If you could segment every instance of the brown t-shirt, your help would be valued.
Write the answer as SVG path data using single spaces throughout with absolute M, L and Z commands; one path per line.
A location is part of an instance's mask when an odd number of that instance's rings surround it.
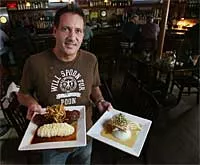
M 62 104 L 67 106 L 78 105 L 86 105 L 86 117 L 87 129 L 91 128 L 92 122 L 92 102 L 90 98 L 92 88 L 100 85 L 100 80 L 99 76 L 97 58 L 92 54 L 83 50 L 81 50 L 77 53 L 77 57 L 71 62 L 66 62 L 60 61 L 52 51 L 53 50 L 47 50 L 47 51 L 31 56 L 26 62 L 25 64 L 22 78 L 20 91 L 25 94 L 29 94 L 33 96 L 38 100 L 39 104 L 43 107 L 50 106 L 56 104 Z

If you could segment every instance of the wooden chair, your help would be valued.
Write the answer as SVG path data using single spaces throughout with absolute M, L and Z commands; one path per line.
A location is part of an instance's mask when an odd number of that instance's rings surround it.
M 127 56 L 125 55 L 132 55 L 134 47 L 134 42 L 130 42 L 120 41 L 120 49 L 121 53 L 120 51 L 121 55 Z
M 153 121 L 157 121 L 158 118 L 161 112 L 161 110 L 162 106 L 154 95 L 149 91 L 145 88 L 143 87 L 141 90 L 141 92 L 139 97 L 138 106 L 137 104 L 140 113 L 142 117 L 149 119 Z
M 111 56 L 106 56 L 108 57 L 100 57 L 98 58 L 99 70 L 100 75 L 101 79 L 105 79 L 102 81 L 106 81 L 108 86 L 112 92 L 113 75 L 114 76 L 116 66 L 116 62 L 115 58 Z
M 119 42 L 119 53 L 117 55 L 117 60 L 116 58 L 117 65 L 117 69 L 122 68 L 127 69 L 131 68 L 132 61 L 132 57 L 134 49 L 135 44 L 134 42 L 120 41 Z
M 173 73 L 173 75 L 170 92 L 172 93 L 174 86 L 176 85 L 179 90 L 178 94 L 177 103 L 178 104 L 181 99 L 182 95 L 185 93 L 189 95 L 192 94 L 196 94 L 197 96 L 196 100 L 197 104 L 199 104 L 200 86 L 200 78 L 199 67 L 199 63 L 195 66 L 193 66 L 185 68 L 186 67 L 181 67 L 175 66 Z M 191 88 L 195 88 L 197 90 L 192 91 L 191 92 Z M 183 89 L 188 88 L 188 90 L 186 91 Z
M 169 91 L 170 82 L 171 80 L 171 76 L 172 70 L 168 67 L 157 64 L 150 62 L 146 62 L 140 59 L 136 59 L 137 63 L 136 76 L 138 80 L 140 80 L 144 87 L 153 94 L 156 98 L 161 104 L 165 104 L 166 100 L 170 96 L 168 91 Z M 173 104 L 174 106 L 174 103 Z
M 103 60 L 99 60 L 100 76 L 101 83 L 100 88 L 105 100 L 111 102 L 112 106 L 114 107 L 116 106 L 116 102 L 114 97 L 112 93 L 112 86 L 113 76 L 115 64 L 115 60 L 112 58 L 107 58 Z M 93 121 L 96 122 L 97 120 L 101 115 L 95 107 L 93 110 Z
M 3 104 L 3 100 L 1 100 L 1 107 L 3 111 L 5 118 L 9 124 L 9 125 L 15 129 L 19 138 L 19 143 L 23 137 L 28 125 L 29 121 L 29 120 L 26 119 L 27 108 L 23 106 L 20 105 L 17 99 L 16 93 L 12 93 L 11 96 L 11 98 L 9 106 L 6 108 L 4 108 Z M 42 161 L 41 155 L 42 157 L 41 151 L 37 150 L 39 151 L 24 151 L 24 156 L 26 159 L 26 164 L 41 164 L 41 159 Z
M 1 107 L 6 120 L 7 120 L 11 127 L 13 127 L 16 131 L 20 139 L 21 138 L 22 138 L 25 132 L 29 122 L 26 118 L 26 113 L 27 109 L 23 106 L 20 105 L 17 99 L 17 97 L 15 93 L 12 93 L 11 96 L 10 102 L 8 107 L 5 107 L 3 106 L 3 102 L 4 100 L 1 101 Z
M 121 102 L 120 103 L 120 105 L 119 109 L 123 111 L 143 118 L 148 119 L 152 121 L 152 126 L 157 125 L 162 106 L 160 104 L 151 92 L 148 91 L 136 77 L 134 74 L 129 71 L 125 75 L 121 90 L 121 96 L 118 102 L 117 103 Z M 146 152 L 148 147 L 149 139 L 148 137 L 143 147 L 140 157 L 140 159 L 146 159 Z
M 100 88 L 105 99 L 106 100 L 112 103 L 113 106 L 115 106 L 115 101 L 114 97 L 110 88 L 107 80 L 102 77 L 101 78 L 101 84 Z
M 122 111 L 127 111 L 125 112 L 133 114 L 137 115 L 138 114 L 138 110 L 136 106 L 136 109 L 135 107 L 137 103 L 137 96 L 140 92 L 141 89 L 140 82 L 132 73 L 133 72 L 127 71 L 125 74 L 123 82 L 121 88 L 121 92 L 120 97 L 119 97 L 117 102 L 119 107 Z
M 120 109 L 129 113 L 152 120 L 156 120 L 159 114 L 159 111 L 161 107 L 160 103 L 158 101 L 151 92 L 148 91 L 136 77 L 136 76 L 129 71 L 126 73 L 123 84 L 121 90 L 122 91 L 120 99 Z

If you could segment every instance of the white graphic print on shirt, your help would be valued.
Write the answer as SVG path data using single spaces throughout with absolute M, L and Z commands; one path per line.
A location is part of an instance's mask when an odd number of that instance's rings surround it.
M 81 97 L 81 91 L 84 91 L 85 89 L 85 84 L 80 73 L 76 70 L 72 69 L 67 69 L 65 70 L 61 70 L 59 75 L 54 75 L 54 78 L 51 83 L 51 93 L 58 92 L 58 91 L 63 92 L 56 95 L 56 99 L 61 101 L 61 104 L 67 105 L 74 104 L 76 103 L 76 99 L 79 97 Z M 75 91 L 77 92 L 74 92 Z

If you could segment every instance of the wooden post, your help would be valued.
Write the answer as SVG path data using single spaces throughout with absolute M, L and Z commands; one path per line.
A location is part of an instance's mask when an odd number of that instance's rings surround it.
M 157 58 L 158 56 L 160 60 L 162 58 L 163 50 L 164 42 L 165 38 L 166 28 L 168 17 L 169 10 L 170 4 L 170 0 L 164 0 L 163 3 L 163 9 L 162 18 L 160 32 L 159 39 L 159 43 L 158 41 L 159 45 L 158 44 Z

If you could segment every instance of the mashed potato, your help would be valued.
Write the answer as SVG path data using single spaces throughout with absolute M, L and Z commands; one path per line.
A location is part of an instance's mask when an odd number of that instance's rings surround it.
M 40 137 L 47 137 L 62 136 L 66 136 L 70 135 L 74 133 L 75 129 L 74 127 L 66 123 L 53 123 L 51 124 L 45 124 L 38 129 L 37 134 Z
M 129 140 L 127 139 L 131 138 L 131 132 L 132 131 L 128 130 L 123 131 L 125 130 L 121 130 L 117 128 L 116 128 L 112 130 L 112 135 L 118 139 L 123 140 L 124 141 L 125 140 Z

